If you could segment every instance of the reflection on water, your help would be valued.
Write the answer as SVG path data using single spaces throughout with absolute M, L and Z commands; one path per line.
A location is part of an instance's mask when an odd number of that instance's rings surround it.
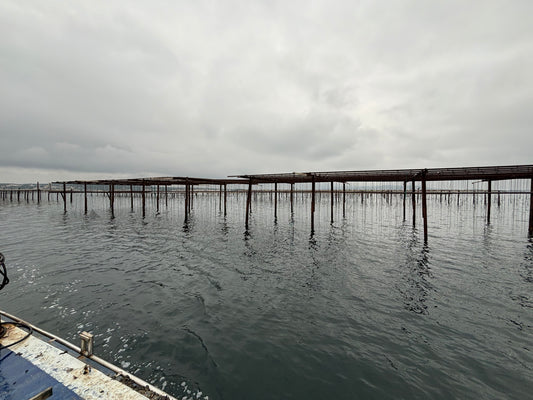
M 309 195 L 296 194 L 293 212 L 288 201 L 279 201 L 276 216 L 270 196 L 255 194 L 248 231 L 244 227 L 244 195 L 230 195 L 226 216 L 221 210 L 218 197 L 194 193 L 194 209 L 185 221 L 182 199 L 172 199 L 156 214 L 153 199 L 148 198 L 145 219 L 137 208 L 131 211 L 128 198 L 116 197 L 114 219 L 107 210 L 106 197 L 90 197 L 90 212 L 83 216 L 83 203 L 77 197 L 64 215 L 61 203 L 27 204 L 0 203 L 1 251 L 6 255 L 11 282 L 0 294 L 3 308 L 75 342 L 80 330 L 91 330 L 96 336 L 96 353 L 182 398 L 237 399 L 242 398 L 265 399 L 296 398 L 315 399 L 396 398 L 527 398 L 533 388 L 533 303 L 533 243 L 525 238 L 526 219 L 518 208 L 495 208 L 490 227 L 486 225 L 482 207 L 466 200 L 459 206 L 455 201 L 429 200 L 429 245 L 423 245 L 419 219 L 413 229 L 409 204 L 404 222 L 401 197 L 348 195 L 345 207 L 337 201 L 332 224 L 328 196 L 318 196 L 314 234 L 310 234 Z
M 399 265 L 402 275 L 399 284 L 404 283 L 403 287 L 398 287 L 404 298 L 405 308 L 409 311 L 418 314 L 425 314 L 429 311 L 426 302 L 429 292 L 433 289 L 430 281 L 431 275 L 429 259 L 429 246 L 427 243 L 421 244 L 420 236 L 416 229 L 403 225 L 402 229 L 404 236 L 400 239 L 405 241 L 405 260 Z

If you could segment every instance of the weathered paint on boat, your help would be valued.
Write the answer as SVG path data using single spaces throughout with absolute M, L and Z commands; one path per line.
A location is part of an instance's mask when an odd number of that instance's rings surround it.
M 41 334 L 27 336 L 27 331 L 8 323 L 3 325 L 7 332 L 0 340 L 0 399 L 30 399 L 39 394 L 51 389 L 53 399 L 83 399 L 87 400 L 98 399 L 108 399 L 112 400 L 125 399 L 137 400 L 156 399 L 164 399 L 175 400 L 173 397 L 155 388 L 143 381 L 108 363 L 99 363 L 100 359 L 94 356 L 87 358 L 67 347 L 78 348 L 72 345 L 64 347 L 65 340 L 58 347 L 56 338 L 37 337 Z M 20 340 L 24 339 L 17 344 L 9 345 Z M 39 399 L 49 398 L 45 395 Z M 102 371 L 110 372 L 110 376 Z

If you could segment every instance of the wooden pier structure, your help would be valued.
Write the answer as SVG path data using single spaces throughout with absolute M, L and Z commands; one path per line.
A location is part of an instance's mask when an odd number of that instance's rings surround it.
M 407 191 L 407 183 L 411 181 L 413 213 L 413 224 L 415 220 L 416 204 L 415 185 L 417 181 L 421 182 L 421 195 L 424 241 L 428 242 L 427 207 L 427 190 L 426 183 L 436 181 L 458 181 L 479 180 L 488 183 L 487 222 L 490 223 L 490 200 L 492 192 L 492 181 L 504 180 L 531 179 L 530 192 L 530 206 L 528 235 L 533 236 L 533 165 L 515 165 L 511 166 L 499 166 L 417 169 L 377 170 L 317 172 L 240 175 L 231 176 L 247 180 L 249 186 L 246 213 L 246 224 L 248 228 L 248 220 L 249 206 L 252 190 L 252 185 L 257 184 L 272 183 L 276 185 L 280 183 L 290 184 L 292 188 L 295 183 L 311 183 L 311 232 L 314 233 L 314 222 L 316 183 L 321 182 L 331 183 L 331 219 L 333 219 L 333 182 L 343 183 L 343 199 L 345 195 L 345 184 L 349 182 L 404 182 L 404 217 L 405 215 L 405 199 Z
M 530 179 L 530 198 L 528 234 L 533 237 L 533 165 L 502 166 L 377 170 L 284 173 L 268 174 L 236 175 L 223 179 L 218 179 L 183 177 L 159 177 L 124 179 L 91 180 L 87 181 L 79 180 L 54 182 L 54 186 L 59 184 L 61 189 L 41 189 L 38 183 L 36 189 L 1 189 L 0 194 L 3 200 L 21 201 L 21 196 L 29 203 L 30 196 L 40 202 L 43 191 L 48 192 L 48 201 L 52 192 L 62 197 L 65 213 L 67 209 L 68 194 L 72 203 L 73 188 L 67 190 L 67 185 L 77 185 L 84 188 L 75 192 L 84 194 L 84 211 L 87 215 L 87 204 L 88 184 L 106 188 L 105 192 L 109 199 L 111 214 L 114 218 L 114 205 L 116 193 L 127 194 L 131 197 L 131 210 L 134 206 L 133 201 L 134 194 L 142 197 L 142 217 L 146 216 L 146 193 L 156 196 L 157 212 L 159 213 L 160 201 L 163 196 L 168 206 L 168 187 L 179 186 L 184 196 L 184 208 L 186 221 L 192 209 L 195 187 L 206 185 L 218 187 L 219 209 L 224 209 L 224 217 L 227 212 L 227 196 L 228 186 L 239 185 L 246 189 L 245 228 L 249 230 L 249 217 L 251 213 L 253 185 L 269 184 L 274 186 L 274 218 L 277 219 L 278 197 L 280 193 L 279 185 L 286 184 L 291 188 L 283 191 L 290 193 L 290 208 L 293 213 L 295 184 L 308 184 L 311 188 L 305 191 L 310 193 L 311 210 L 310 217 L 312 235 L 315 229 L 316 194 L 325 190 L 316 190 L 317 183 L 329 183 L 329 191 L 331 207 L 331 222 L 333 222 L 334 193 L 340 193 L 333 188 L 335 183 L 342 184 L 342 199 L 343 215 L 345 215 L 346 193 L 346 184 L 351 182 L 386 183 L 403 183 L 403 190 L 386 190 L 388 194 L 403 195 L 403 217 L 406 218 L 406 201 L 409 185 L 411 194 L 413 226 L 416 220 L 416 200 L 418 192 L 421 201 L 424 241 L 428 242 L 428 221 L 427 198 L 428 194 L 449 194 L 453 191 L 436 191 L 427 189 L 427 182 L 479 181 L 487 183 L 487 188 L 483 192 L 470 190 L 456 191 L 458 196 L 462 194 L 474 194 L 474 203 L 476 194 L 483 193 L 487 196 L 487 224 L 491 221 L 491 196 L 497 193 L 499 202 L 500 191 L 492 192 L 492 181 L 515 180 Z M 416 191 L 416 182 L 420 182 L 421 192 Z

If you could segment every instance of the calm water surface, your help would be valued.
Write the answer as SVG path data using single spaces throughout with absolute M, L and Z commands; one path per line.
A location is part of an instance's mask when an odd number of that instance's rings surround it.
M 315 236 L 309 236 L 309 200 L 298 195 L 293 215 L 286 198 L 279 201 L 278 219 L 274 220 L 272 198 L 266 194 L 255 198 L 249 233 L 244 230 L 244 196 L 230 195 L 226 218 L 219 210 L 217 195 L 197 195 L 189 223 L 184 223 L 182 199 L 170 199 L 157 216 L 152 198 L 145 220 L 137 206 L 131 212 L 128 198 L 118 198 L 115 218 L 111 218 L 105 196 L 89 197 L 89 215 L 83 215 L 82 197 L 76 198 L 65 215 L 59 202 L 32 203 L 0 201 L 0 250 L 6 257 L 11 282 L 0 294 L 0 307 L 76 343 L 78 333 L 85 329 L 95 334 L 95 353 L 181 398 L 238 399 L 469 399 L 530 398 L 533 388 L 533 244 L 527 237 L 528 197 L 505 200 L 499 209 L 494 203 L 492 224 L 486 225 L 484 206 L 463 198 L 459 204 L 436 197 L 429 202 L 429 245 L 424 245 L 418 227 L 413 229 L 409 202 L 404 223 L 400 197 L 388 201 L 382 197 L 348 196 L 344 219 L 340 202 L 335 209 L 334 223 L 330 223 L 329 198 L 323 195 L 318 207 Z

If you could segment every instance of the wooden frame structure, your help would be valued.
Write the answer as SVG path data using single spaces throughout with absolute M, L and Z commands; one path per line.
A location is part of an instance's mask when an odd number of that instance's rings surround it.
M 457 181 L 476 180 L 487 182 L 487 223 L 490 223 L 491 211 L 492 181 L 526 179 L 531 179 L 530 194 L 529 227 L 528 234 L 533 237 L 533 165 L 513 165 L 509 166 L 500 166 L 379 170 L 341 171 L 276 173 L 271 174 L 234 175 L 224 179 L 219 179 L 184 177 L 154 177 L 146 178 L 60 181 L 53 183 L 62 185 L 62 190 L 48 190 L 48 200 L 52 191 L 62 196 L 65 213 L 67 209 L 67 197 L 70 192 L 70 202 L 72 202 L 72 188 L 67 193 L 67 184 L 83 185 L 84 201 L 84 209 L 87 214 L 87 201 L 88 185 L 102 185 L 110 187 L 106 192 L 109 198 L 112 216 L 114 216 L 114 200 L 117 186 L 128 187 L 129 191 L 121 190 L 121 193 L 130 193 L 132 210 L 134 193 L 142 195 L 142 216 L 146 215 L 146 187 L 157 186 L 157 213 L 159 211 L 161 187 L 164 187 L 165 202 L 168 206 L 168 186 L 183 186 L 185 217 L 186 221 L 191 211 L 194 196 L 194 187 L 200 185 L 219 185 L 219 209 L 222 210 L 222 198 L 224 202 L 224 216 L 227 211 L 227 185 L 242 185 L 247 188 L 245 219 L 245 229 L 249 229 L 249 216 L 251 212 L 253 185 L 274 184 L 274 218 L 277 219 L 278 196 L 278 184 L 290 184 L 290 211 L 293 212 L 294 184 L 311 184 L 311 231 L 313 235 L 315 226 L 316 190 L 316 183 L 330 183 L 331 222 L 333 222 L 334 192 L 334 183 L 342 183 L 343 216 L 345 214 L 346 182 L 403 182 L 403 216 L 405 221 L 406 213 L 406 198 L 408 194 L 408 183 L 411 183 L 411 194 L 413 226 L 416 220 L 416 196 L 415 185 L 418 180 L 421 184 L 421 200 L 424 235 L 424 242 L 428 241 L 427 210 L 427 182 L 440 181 Z M 37 202 L 40 202 L 42 189 L 37 183 L 37 190 L 2 190 L 2 199 L 10 198 L 13 202 L 13 193 L 15 193 L 19 202 L 22 193 L 27 202 L 30 194 L 37 193 Z M 473 191 L 460 191 L 459 193 L 477 194 Z
M 317 182 L 331 182 L 331 203 L 332 213 L 331 217 L 333 221 L 333 182 L 343 183 L 343 198 L 344 198 L 346 182 L 404 182 L 404 200 L 407 192 L 407 182 L 412 182 L 413 224 L 415 220 L 416 205 L 415 182 L 420 180 L 422 191 L 422 212 L 424 232 L 424 242 L 428 242 L 427 211 L 427 195 L 426 182 L 431 181 L 454 181 L 479 180 L 488 182 L 487 222 L 490 223 L 490 197 L 492 193 L 492 181 L 501 180 L 531 179 L 529 223 L 528 235 L 533 235 L 533 165 L 514 165 L 510 166 L 498 166 L 416 169 L 376 170 L 346 171 L 312 172 L 242 175 L 231 176 L 248 180 L 249 188 L 246 215 L 246 226 L 248 230 L 248 218 L 250 198 L 253 184 L 274 183 L 277 190 L 277 183 L 291 184 L 291 190 L 295 183 L 311 183 L 311 232 L 314 233 L 315 192 Z M 404 216 L 405 214 L 405 199 L 404 201 Z
M 61 194 L 64 204 L 64 210 L 66 213 L 66 184 L 72 184 L 83 185 L 84 189 L 84 211 L 87 215 L 87 185 L 102 185 L 109 186 L 108 194 L 112 216 L 114 215 L 115 186 L 128 186 L 131 200 L 131 207 L 133 210 L 133 197 L 134 193 L 141 193 L 142 199 L 142 216 L 145 217 L 146 213 L 146 186 L 156 186 L 157 190 L 156 194 L 157 198 L 157 212 L 159 212 L 160 196 L 160 188 L 162 185 L 165 189 L 165 201 L 168 205 L 168 186 L 184 186 L 185 192 L 185 200 L 184 204 L 185 212 L 185 218 L 187 219 L 192 209 L 194 189 L 194 185 L 219 185 L 220 202 L 222 198 L 222 189 L 224 193 L 224 215 L 226 215 L 227 208 L 226 204 L 227 200 L 227 184 L 247 184 L 247 180 L 237 179 L 218 179 L 202 178 L 180 177 L 150 177 L 146 178 L 116 179 L 83 181 L 79 180 L 55 182 L 53 184 L 63 184 L 63 190 Z M 134 186 L 141 187 L 141 190 L 136 192 L 133 190 Z

